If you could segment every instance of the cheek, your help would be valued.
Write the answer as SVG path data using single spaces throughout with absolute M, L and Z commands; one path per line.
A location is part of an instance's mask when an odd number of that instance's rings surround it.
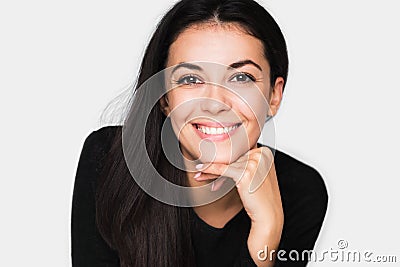
M 169 102 L 170 113 L 169 114 L 175 133 L 178 134 L 179 132 L 188 120 L 190 118 L 190 114 L 192 114 L 194 110 L 195 104 L 194 106 L 191 100 L 193 98 L 182 92 L 178 92 L 179 90 L 174 91 L 174 92 L 169 94 L 168 98 Z
M 261 127 L 262 126 L 267 114 L 268 108 L 268 104 L 264 96 L 260 93 L 255 93 L 254 91 L 252 92 L 242 92 L 240 95 L 243 99 L 240 100 L 240 105 L 237 106 L 241 113 L 245 116 L 247 120 L 251 121 L 255 121 L 256 119 L 259 123 Z

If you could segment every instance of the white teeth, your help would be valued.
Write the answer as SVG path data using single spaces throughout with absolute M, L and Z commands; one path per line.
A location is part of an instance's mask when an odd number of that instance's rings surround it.
M 213 127 L 207 127 L 199 125 L 197 125 L 197 129 L 202 132 L 206 134 L 214 135 L 219 134 L 227 133 L 237 128 L 239 126 L 238 124 L 233 126 L 227 127 L 220 128 L 222 127 L 217 128 Z

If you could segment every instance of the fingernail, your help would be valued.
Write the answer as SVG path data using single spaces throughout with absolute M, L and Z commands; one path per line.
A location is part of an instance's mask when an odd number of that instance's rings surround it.
M 196 167 L 196 169 L 201 169 L 203 166 L 203 164 L 198 164 L 194 167 Z
M 201 172 L 199 172 L 194 175 L 194 179 L 198 178 L 201 174 Z
M 220 177 L 220 182 L 218 183 L 217 184 L 215 180 L 212 185 L 211 191 L 218 191 L 223 185 L 227 178 L 226 177 L 222 177 L 221 179 Z

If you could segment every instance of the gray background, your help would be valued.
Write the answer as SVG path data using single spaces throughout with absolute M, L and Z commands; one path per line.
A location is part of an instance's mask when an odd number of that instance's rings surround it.
M 135 79 L 144 49 L 157 22 L 173 1 L 144 1 L 139 4 L 133 1 L 0 1 L 0 65 L 1 163 L 0 210 L 2 211 L 0 233 L 0 266 L 70 266 L 70 213 L 73 184 L 79 157 L 84 140 L 90 132 L 104 125 L 99 119 L 101 112 L 112 99 Z M 398 151 L 400 147 L 398 115 L 400 116 L 398 75 L 399 49 L 398 27 L 400 20 L 397 1 L 369 1 L 353 0 L 319 1 L 315 0 L 297 1 L 260 1 L 275 17 L 286 36 L 290 57 L 290 74 L 281 109 L 275 119 L 277 148 L 313 166 L 323 175 L 329 191 L 330 201 L 326 219 L 316 245 L 318 251 L 337 249 L 338 239 L 345 239 L 353 250 L 370 250 L 376 254 L 395 255 L 400 259 L 398 245 L 400 220 L 398 213 L 399 194 Z M 353 265 L 327 261 L 309 266 Z

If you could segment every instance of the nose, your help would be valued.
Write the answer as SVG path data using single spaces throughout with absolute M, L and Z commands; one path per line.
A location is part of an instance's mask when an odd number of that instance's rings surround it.
M 228 103 L 227 93 L 228 93 L 226 89 L 225 89 L 221 86 L 214 84 L 207 84 L 203 97 L 204 97 L 200 103 L 200 107 L 202 111 L 211 113 L 213 114 L 217 114 L 221 112 L 230 110 L 231 108 L 230 103 Z

